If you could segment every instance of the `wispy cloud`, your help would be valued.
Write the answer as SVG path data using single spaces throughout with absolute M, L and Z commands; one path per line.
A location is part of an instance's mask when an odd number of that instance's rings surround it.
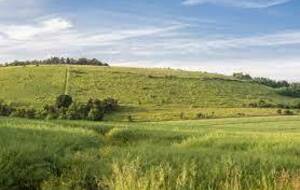
M 265 8 L 277 5 L 286 3 L 292 0 L 184 0 L 183 4 L 186 5 L 193 5 L 208 4 L 225 5 L 238 7 L 247 8 Z
M 59 55 L 79 51 L 87 53 L 91 48 L 99 47 L 105 47 L 109 50 L 101 49 L 101 51 L 110 52 L 116 52 L 109 49 L 111 46 L 116 45 L 125 44 L 131 40 L 147 37 L 147 36 L 156 37 L 162 36 L 166 37 L 168 33 L 185 27 L 185 24 L 176 24 L 164 26 L 146 26 L 135 28 L 120 30 L 104 31 L 100 28 L 96 31 L 92 32 L 88 31 L 80 31 L 68 20 L 58 17 L 39 21 L 38 23 L 35 22 L 31 24 L 23 25 L 8 25 L 0 24 L 0 50 L 2 54 L 2 59 L 4 58 L 9 59 L 10 55 L 15 55 L 16 59 L 20 55 L 27 57 L 34 55 L 41 55 L 50 54 Z
M 22 40 L 27 41 L 25 40 L 30 40 L 39 35 L 44 35 L 51 34 L 71 28 L 72 26 L 71 22 L 61 18 L 53 18 L 51 19 L 42 21 L 42 22 L 36 24 L 30 25 L 1 25 L 0 23 L 0 34 L 1 34 L 9 39 L 14 40 Z

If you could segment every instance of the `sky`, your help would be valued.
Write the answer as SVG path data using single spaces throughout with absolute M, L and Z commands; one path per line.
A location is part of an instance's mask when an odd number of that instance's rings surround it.
M 16 60 L 41 59 L 55 56 L 96 58 L 109 63 L 110 65 L 140 67 L 168 67 L 189 70 L 195 70 L 228 74 L 235 72 L 244 72 L 256 76 L 268 77 L 279 80 L 300 81 L 300 0 L 294 0 L 85 0 L 0 0 L 0 63 Z

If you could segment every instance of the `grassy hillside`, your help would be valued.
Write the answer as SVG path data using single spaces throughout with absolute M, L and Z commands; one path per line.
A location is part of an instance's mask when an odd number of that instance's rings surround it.
M 152 112 L 155 116 L 159 111 L 158 120 L 167 119 L 182 117 L 182 111 L 185 118 L 192 119 L 199 112 L 214 114 L 219 113 L 218 116 L 234 116 L 242 113 L 244 115 L 256 115 L 275 114 L 275 110 L 266 109 L 261 111 L 258 109 L 245 109 L 241 111 L 232 108 L 239 108 L 262 99 L 268 102 L 276 104 L 292 104 L 300 100 L 278 95 L 272 88 L 252 82 L 246 81 L 239 81 L 230 77 L 214 74 L 167 69 L 150 69 L 106 67 L 72 66 L 70 67 L 60 66 L 37 66 L 16 67 L 0 68 L 0 98 L 9 101 L 17 102 L 22 105 L 32 105 L 36 107 L 40 107 L 47 103 L 51 103 L 55 97 L 62 93 L 67 92 L 77 100 L 84 101 L 91 97 L 103 98 L 110 97 L 118 99 L 123 106 L 123 113 L 132 114 L 138 118 L 144 118 L 144 120 L 152 120 L 153 117 L 144 117 L 145 113 Z M 121 119 L 127 118 L 124 114 L 118 114 L 113 117 Z M 215 111 L 211 111 L 203 108 L 219 108 Z M 224 108 L 221 112 L 220 108 Z
M 46 121 L 37 121 L 21 119 L 1 118 L 0 127 L 0 189 L 39 189 L 43 190 L 58 189 L 69 190 L 73 189 L 130 190 L 151 189 L 198 190 L 233 190 L 255 189 L 260 190 L 286 190 L 299 189 L 300 160 L 299 155 L 300 137 L 300 117 L 269 117 L 265 118 L 228 119 L 176 122 L 134 123 L 113 123 L 109 122 L 101 123 L 94 122 Z

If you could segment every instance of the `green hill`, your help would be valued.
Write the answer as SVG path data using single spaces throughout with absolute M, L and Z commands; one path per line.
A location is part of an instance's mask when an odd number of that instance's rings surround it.
M 300 99 L 292 98 L 279 95 L 274 89 L 254 82 L 248 81 L 237 80 L 231 77 L 215 74 L 168 69 L 153 69 L 110 67 L 52 65 L 50 66 L 4 67 L 0 68 L 0 99 L 20 104 L 22 106 L 28 106 L 41 107 L 47 103 L 53 102 L 55 97 L 66 92 L 73 96 L 77 101 L 85 101 L 91 97 L 103 98 L 110 97 L 117 98 L 122 106 L 122 111 L 111 116 L 107 119 L 112 119 L 123 120 L 129 115 L 133 115 L 136 120 L 165 120 L 179 118 L 193 119 L 197 113 L 201 113 L 210 114 L 214 117 L 230 117 L 240 115 L 272 115 L 276 114 L 276 109 L 262 109 L 246 108 L 248 104 L 262 100 L 274 104 L 281 104 L 290 105 L 300 101 Z

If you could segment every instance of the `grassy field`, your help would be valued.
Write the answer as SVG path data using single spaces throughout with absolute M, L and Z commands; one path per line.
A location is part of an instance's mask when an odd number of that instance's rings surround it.
M 256 102 L 262 99 L 270 103 L 290 105 L 295 103 L 300 102 L 300 99 L 286 97 L 278 95 L 274 89 L 253 82 L 236 80 L 231 77 L 222 75 L 199 72 L 191 72 L 179 70 L 165 69 L 147 69 L 114 67 L 68 66 L 28 66 L 24 67 L 16 67 L 0 68 L 0 99 L 7 101 L 16 102 L 21 105 L 26 106 L 41 107 L 47 103 L 52 103 L 57 96 L 66 92 L 79 101 L 87 101 L 90 97 L 97 98 L 102 98 L 112 97 L 118 99 L 122 107 L 120 112 L 106 118 L 106 120 L 121 121 L 125 121 L 129 115 L 137 121 L 156 121 L 192 119 L 197 119 L 198 114 L 204 114 L 211 118 L 277 115 L 277 109 L 265 109 L 245 108 L 245 105 Z
M 266 117 L 193 121 L 145 122 L 114 122 L 42 121 L 8 118 L 0 118 L 0 190 L 37 189 L 47 190 L 58 189 L 86 189 L 90 190 L 99 189 L 131 190 L 174 189 L 182 190 L 193 189 L 230 190 L 259 189 L 263 190 L 284 189 L 300 189 L 300 117 L 296 116 L 288 117 Z

